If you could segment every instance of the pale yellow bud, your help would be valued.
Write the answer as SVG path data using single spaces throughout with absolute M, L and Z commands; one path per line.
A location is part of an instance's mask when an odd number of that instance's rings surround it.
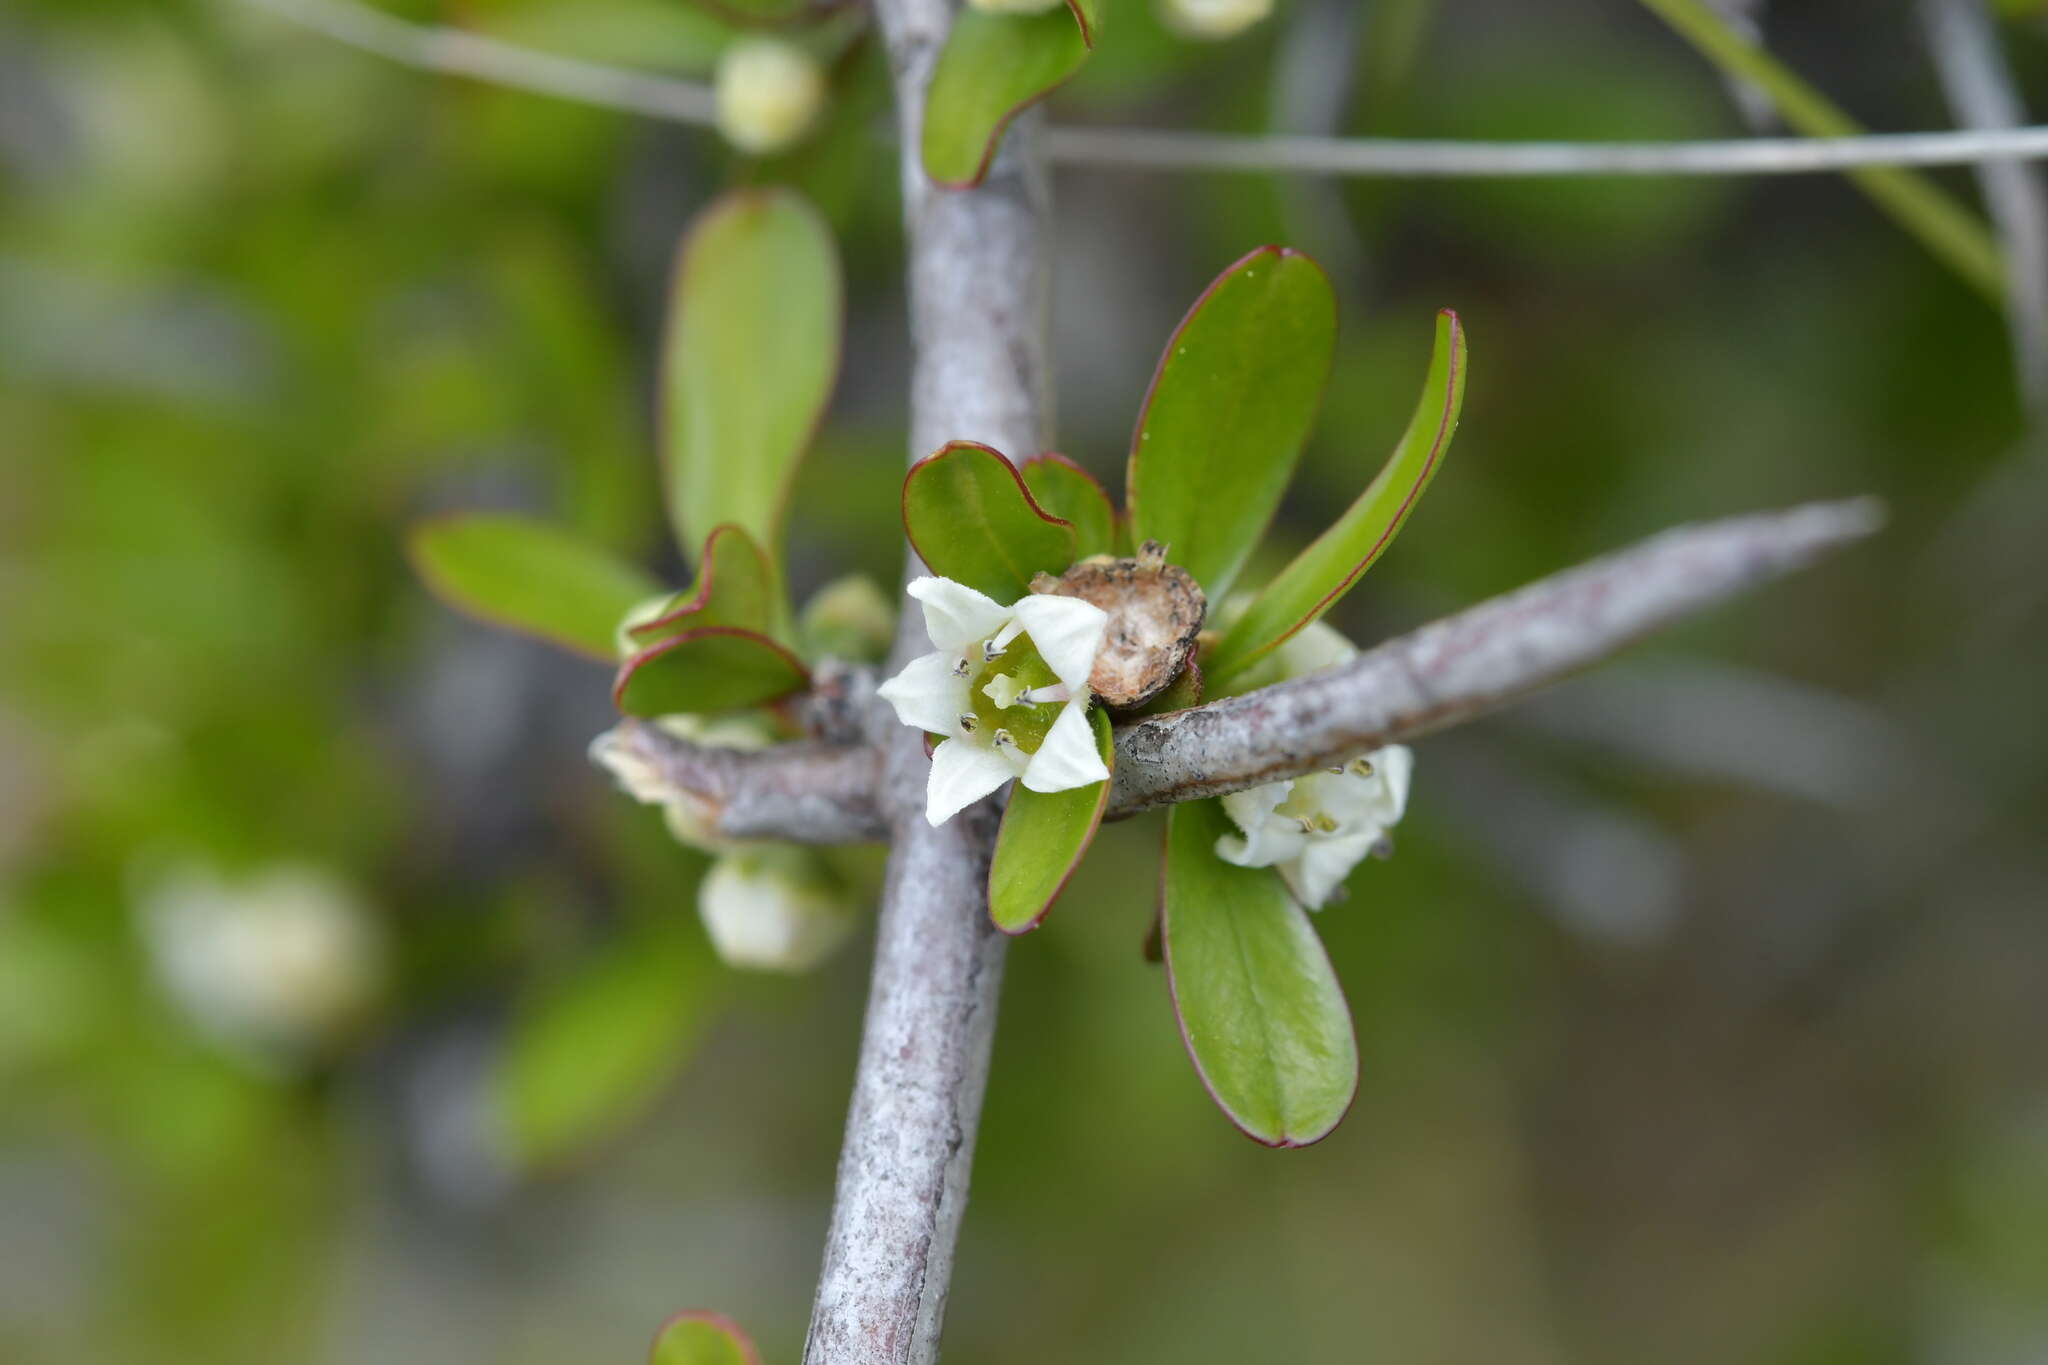
M 757 845 L 721 856 L 706 874 L 699 889 L 699 911 L 714 948 L 726 963 L 736 968 L 797 973 L 816 967 L 842 943 L 855 925 L 854 907 L 842 882 L 817 851 L 791 846 Z
M 1273 9 L 1272 0 L 1159 0 L 1161 17 L 1168 27 L 1184 37 L 1199 40 L 1221 40 L 1234 37 L 1268 17 Z
M 799 140 L 816 119 L 825 99 L 825 81 L 817 61 L 799 47 L 776 39 L 759 38 L 736 42 L 723 53 L 716 74 L 717 123 L 722 133 L 737 149 L 754 155 L 781 151 Z

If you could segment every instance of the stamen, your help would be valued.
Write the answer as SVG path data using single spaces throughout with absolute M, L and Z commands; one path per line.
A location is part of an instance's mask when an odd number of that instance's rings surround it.
M 970 663 L 967 657 L 963 655 L 956 662 L 952 671 L 955 677 L 967 677 L 970 672 Z
M 958 722 L 962 732 L 968 734 L 975 732 L 979 723 L 978 719 L 972 712 L 959 714 Z
M 1348 771 L 1355 775 L 1362 777 L 1369 777 L 1373 775 L 1375 769 L 1368 759 L 1364 757 L 1360 757 L 1353 760 L 1348 766 Z
M 1061 683 L 1026 689 L 1017 695 L 1016 702 L 1027 705 L 1037 705 L 1051 703 L 1065 703 L 1073 699 L 1071 687 Z
M 1020 622 L 1013 619 L 1008 623 L 993 637 L 984 644 L 983 649 L 984 661 L 991 661 L 1002 656 L 1008 646 L 1024 629 Z
M 1320 833 L 1329 834 L 1337 832 L 1340 827 L 1338 822 L 1326 812 L 1319 812 L 1312 820 L 1313 830 Z
M 1306 835 L 1316 833 L 1315 821 L 1309 816 L 1299 816 L 1295 818 L 1301 832 Z
M 1013 734 L 1005 728 L 1000 728 L 995 731 L 991 742 L 996 748 L 1017 747 L 1017 742 Z
M 1341 765 L 1327 767 L 1326 771 L 1333 775 L 1344 775 L 1348 769 Z

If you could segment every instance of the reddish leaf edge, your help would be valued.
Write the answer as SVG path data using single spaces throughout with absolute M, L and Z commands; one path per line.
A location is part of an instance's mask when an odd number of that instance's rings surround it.
M 912 531 L 908 511 L 908 494 L 913 480 L 926 467 L 957 450 L 977 450 L 993 456 L 1012 478 L 1028 509 L 1046 523 L 1075 530 L 1072 523 L 1045 510 L 1032 494 L 1018 466 L 996 448 L 980 442 L 958 440 L 950 441 L 931 454 L 916 461 L 906 473 L 899 499 L 899 514 L 907 540 L 921 561 L 929 567 L 929 562 Z
M 1169 997 L 1177 1028 L 1193 1070 L 1214 1105 L 1241 1134 L 1259 1145 L 1276 1150 L 1302 1149 L 1321 1142 L 1342 1125 L 1357 1102 L 1359 1087 L 1356 1071 L 1344 1109 L 1321 1131 L 1302 1136 L 1286 1135 L 1271 1138 L 1253 1131 L 1219 1095 L 1202 1066 L 1187 1031 L 1186 1022 L 1181 1010 L 1173 961 L 1171 918 L 1167 911 L 1167 851 L 1170 832 L 1163 829 L 1156 917 Z M 1351 1017 L 1351 1009 L 1340 979 L 1332 972 L 1347 1017 Z M 1305 915 L 1309 913 L 1296 904 L 1296 912 Z
M 714 588 L 715 562 L 714 548 L 720 537 L 733 532 L 743 537 L 770 581 L 775 581 L 775 567 L 768 554 L 740 524 L 721 523 L 707 535 L 699 562 L 699 570 L 690 600 L 654 619 L 633 627 L 628 633 L 636 637 L 676 623 L 704 609 L 709 603 Z
M 1067 8 L 1075 20 L 1085 47 L 1091 50 L 1095 48 L 1097 40 L 1096 29 L 1087 16 L 1082 0 L 1066 0 Z
M 749 638 L 778 653 L 791 664 L 798 676 L 798 682 L 777 697 L 785 696 L 806 689 L 812 680 L 809 671 L 792 651 L 759 631 L 733 626 L 707 626 L 677 634 L 632 656 L 620 666 L 612 691 L 614 707 L 627 715 L 622 704 L 624 692 L 635 672 L 663 655 L 692 641 L 715 636 L 729 636 Z M 777 698 L 762 698 L 763 705 Z
M 1074 460 L 1061 452 L 1045 451 L 1026 458 L 1018 468 L 1020 473 L 1038 464 L 1054 464 L 1061 465 L 1079 475 L 1099 494 L 1110 513 L 1111 528 L 1113 534 L 1121 527 L 1123 519 L 1122 510 L 1098 477 Z
M 1124 517 L 1127 525 L 1135 525 L 1138 506 L 1135 472 L 1149 415 L 1159 388 L 1182 337 L 1221 287 L 1236 273 L 1262 258 L 1282 259 L 1299 258 L 1308 262 L 1330 283 L 1327 270 L 1314 257 L 1299 249 L 1268 243 L 1253 249 L 1218 273 L 1198 295 L 1168 337 L 1138 411 L 1126 465 Z M 1316 405 L 1318 415 L 1326 399 L 1335 359 L 1334 345 L 1331 360 L 1323 375 Z M 1331 283 L 1331 297 L 1333 314 L 1337 307 L 1335 287 Z
M 1432 446 L 1424 467 L 1412 485 L 1388 528 L 1347 576 L 1292 626 L 1248 655 L 1231 672 L 1239 674 L 1320 618 L 1335 600 L 1350 590 L 1364 573 L 1377 562 L 1400 531 L 1435 472 L 1454 434 L 1453 414 L 1459 403 L 1459 391 L 1463 381 L 1465 336 L 1462 320 L 1454 309 L 1439 309 L 1437 315 L 1450 323 L 1449 354 L 1445 400 Z
M 777 492 L 771 535 L 758 546 L 771 559 L 777 548 L 798 472 L 821 430 L 845 364 L 845 269 L 830 222 L 811 200 L 795 188 L 787 185 L 748 185 L 725 191 L 697 214 L 686 227 L 673 255 L 665 295 L 666 308 L 657 360 L 654 431 L 659 489 L 664 514 L 679 548 L 686 557 L 692 547 L 669 499 L 672 458 L 670 401 L 667 382 L 679 327 L 679 296 L 700 237 L 719 215 L 734 212 L 754 201 L 784 199 L 799 207 L 830 243 L 835 317 L 831 383 L 817 402 L 798 453 Z
M 960 191 L 978 188 L 985 182 L 994 158 L 1009 127 L 1023 112 L 1042 101 L 1072 80 L 1079 70 L 1079 63 L 1073 70 L 1014 105 L 998 119 L 985 140 L 980 161 L 969 178 L 957 180 L 949 180 L 926 173 L 934 185 L 945 190 Z M 1081 32 L 1085 48 L 1093 49 L 1090 27 L 1080 15 L 1076 0 L 1067 0 L 1070 13 L 1074 15 Z M 920 148 L 919 162 L 922 166 L 923 156 Z
M 415 576 L 435 599 L 447 608 L 476 621 L 554 646 L 579 658 L 606 664 L 615 663 L 615 654 L 596 651 L 566 637 L 550 632 L 537 630 L 499 614 L 480 609 L 465 600 L 427 563 L 421 547 L 421 540 L 432 530 L 445 524 L 481 516 L 506 515 L 500 512 L 469 510 L 444 513 L 417 522 L 408 530 L 403 543 L 403 555 Z
M 993 861 L 987 895 L 991 907 L 990 922 L 1000 932 L 1012 938 L 1020 937 L 1038 929 L 1051 909 L 1063 893 L 1099 831 L 1103 821 L 1113 777 L 1098 784 L 1100 789 L 1087 834 L 1078 847 L 1052 891 L 1033 917 L 1019 927 L 1011 928 L 996 922 L 993 915 Z M 1006 804 L 1002 820 L 1006 825 L 1010 807 Z M 1001 829 L 999 824 L 998 846 L 1001 838 Z
M 675 1313 L 663 1321 L 657 1329 L 649 1349 L 650 1361 L 670 1328 L 686 1322 L 702 1323 L 726 1334 L 733 1338 L 740 1348 L 747 1365 L 762 1365 L 762 1358 L 756 1345 L 749 1334 L 727 1315 L 711 1310 L 692 1309 Z

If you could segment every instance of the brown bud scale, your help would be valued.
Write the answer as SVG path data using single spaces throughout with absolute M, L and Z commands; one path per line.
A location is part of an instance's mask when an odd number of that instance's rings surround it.
M 1057 579 L 1041 574 L 1032 590 L 1080 598 L 1105 610 L 1110 616 L 1104 642 L 1088 686 L 1108 707 L 1125 708 L 1142 704 L 1166 688 L 1186 665 L 1206 616 L 1206 597 L 1186 570 L 1166 562 L 1164 547 L 1148 540 L 1135 558 L 1092 557 L 1073 566 Z

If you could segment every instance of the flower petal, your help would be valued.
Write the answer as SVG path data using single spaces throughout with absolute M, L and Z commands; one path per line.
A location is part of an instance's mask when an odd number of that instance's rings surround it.
M 1281 874 L 1300 902 L 1311 910 L 1321 908 L 1357 865 L 1367 856 L 1381 832 L 1377 830 L 1370 833 L 1353 836 L 1308 840 L 1299 857 L 1280 865 Z
M 901 723 L 935 733 L 953 735 L 960 730 L 959 716 L 968 709 L 968 682 L 955 671 L 958 655 L 937 652 L 917 657 L 877 689 L 877 694 L 892 705 Z
M 1377 815 L 1383 825 L 1389 827 L 1399 822 L 1405 812 L 1410 788 L 1414 761 L 1412 749 L 1402 745 L 1389 745 L 1367 756 L 1383 786 L 1383 804 Z
M 934 826 L 943 824 L 962 809 L 996 790 L 1016 774 L 1009 760 L 989 748 L 960 739 L 950 739 L 940 744 L 933 752 L 927 792 L 927 821 Z
M 961 652 L 996 633 L 1011 616 L 1011 610 L 978 591 L 949 579 L 924 575 L 914 580 L 905 588 L 908 595 L 922 603 L 927 633 L 935 648 L 942 651 Z
M 1101 757 L 1093 727 L 1088 722 L 1086 704 L 1070 702 L 1064 706 L 1022 775 L 1023 784 L 1031 790 L 1044 793 L 1063 791 L 1107 780 L 1110 774 Z
M 1081 599 L 1049 594 L 1033 594 L 1019 601 L 1012 610 L 1030 636 L 1039 653 L 1060 681 L 1077 690 L 1087 685 L 1110 618 L 1105 610 Z

